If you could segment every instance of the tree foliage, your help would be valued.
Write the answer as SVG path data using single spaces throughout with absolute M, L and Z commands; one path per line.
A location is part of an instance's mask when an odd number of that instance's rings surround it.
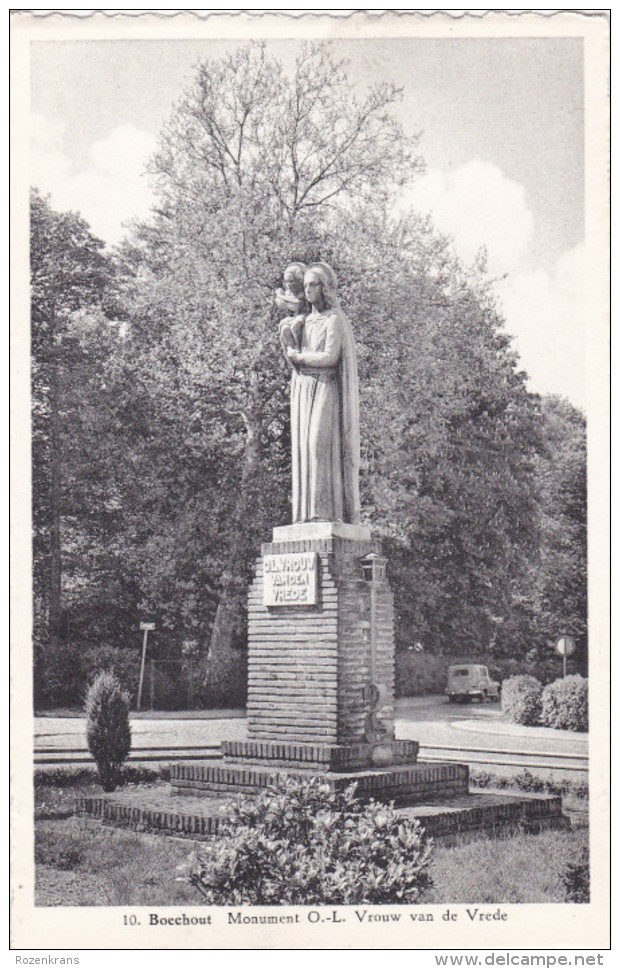
M 483 271 L 465 273 L 452 256 L 445 241 L 420 219 L 378 222 L 376 216 L 340 238 L 335 255 L 344 278 L 343 300 L 354 322 L 360 357 L 363 435 L 362 503 L 374 526 L 385 538 L 392 565 L 401 646 L 419 641 L 433 651 L 481 652 L 499 643 L 503 621 L 512 613 L 516 590 L 536 545 L 536 456 L 542 444 L 538 401 L 528 394 Z
M 578 649 L 576 660 L 583 672 L 587 669 L 587 451 L 586 424 L 584 415 L 564 399 L 550 396 L 542 400 L 543 435 L 545 446 L 537 465 L 539 490 L 540 556 L 537 578 L 539 617 L 539 640 L 548 646 L 564 633 L 572 634 L 576 638 Z
M 101 305 L 109 278 L 109 264 L 102 252 L 103 243 L 93 236 L 84 220 L 73 213 L 56 213 L 36 190 L 31 193 L 30 214 L 31 343 L 32 347 L 31 387 L 32 395 L 32 417 L 33 567 L 35 663 L 41 667 L 43 651 L 48 643 L 57 645 L 63 634 L 62 581 L 69 541 L 62 529 L 67 513 L 67 497 L 70 491 L 69 424 L 74 432 L 80 409 L 73 394 L 84 390 L 80 370 L 83 358 L 72 324 L 74 315 L 87 307 L 93 309 Z M 73 436 L 74 448 L 85 443 Z

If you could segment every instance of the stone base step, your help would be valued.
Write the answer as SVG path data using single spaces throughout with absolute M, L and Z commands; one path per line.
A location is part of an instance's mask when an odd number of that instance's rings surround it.
M 362 743 L 348 744 L 277 742 L 270 740 L 250 739 L 252 740 L 223 741 L 220 748 L 226 764 L 256 765 L 336 772 L 347 772 L 376 766 L 416 764 L 420 743 L 410 740 L 395 740 L 376 744 Z
M 551 828 L 570 828 L 570 822 L 562 813 L 561 798 L 547 795 L 514 795 L 503 792 L 486 791 L 467 795 L 458 795 L 442 800 L 430 800 L 418 805 L 398 808 L 399 813 L 409 818 L 418 818 L 427 836 L 444 843 L 471 837 L 498 837 L 520 832 L 535 833 Z M 119 827 L 126 827 L 140 831 L 157 832 L 205 841 L 217 833 L 223 799 L 194 795 L 179 796 L 166 789 L 155 791 L 120 791 L 110 794 L 81 797 L 76 803 L 76 813 Z
M 313 776 L 319 776 L 335 791 L 341 791 L 354 782 L 357 786 L 356 795 L 361 798 L 412 804 L 431 797 L 447 797 L 468 792 L 469 768 L 461 764 L 413 764 L 337 772 L 313 772 Z M 282 769 L 254 764 L 217 764 L 179 763 L 172 766 L 170 782 L 173 789 L 179 793 L 198 794 L 215 794 L 256 793 L 274 785 L 280 777 L 285 776 L 301 780 L 308 778 L 308 772 L 297 768 Z

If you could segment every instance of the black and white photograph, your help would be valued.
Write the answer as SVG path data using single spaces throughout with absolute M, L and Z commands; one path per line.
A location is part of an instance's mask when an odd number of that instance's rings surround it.
M 339 12 L 69 12 L 24 11 L 12 13 L 12 590 L 13 948 L 230 949 L 606 950 L 609 946 L 609 612 L 608 21 L 605 11 Z

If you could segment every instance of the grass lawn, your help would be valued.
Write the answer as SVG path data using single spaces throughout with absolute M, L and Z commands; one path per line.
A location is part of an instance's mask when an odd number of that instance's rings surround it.
M 43 906 L 66 905 L 80 906 L 113 905 L 202 905 L 203 899 L 190 885 L 176 880 L 176 867 L 184 863 L 192 848 L 192 843 L 160 835 L 136 833 L 103 826 L 99 823 L 70 816 L 75 796 L 101 792 L 95 781 L 84 779 L 68 786 L 38 785 L 35 790 L 36 832 L 35 840 L 36 904 Z M 421 901 L 426 904 L 463 903 L 496 904 L 519 903 L 558 903 L 566 900 L 562 874 L 569 863 L 576 861 L 588 844 L 588 829 L 583 825 L 568 831 L 548 831 L 538 835 L 517 835 L 497 840 L 478 840 L 452 847 L 436 845 L 432 867 L 433 886 Z M 164 780 L 142 784 L 145 793 L 167 786 Z
M 565 831 L 549 831 L 536 835 L 518 835 L 501 840 L 480 840 L 452 848 L 437 846 L 434 857 L 433 876 L 434 885 L 424 901 L 431 903 L 463 903 L 490 904 L 529 903 L 559 903 L 566 900 L 562 875 L 568 864 L 577 861 L 582 849 L 588 850 L 588 830 L 584 827 Z

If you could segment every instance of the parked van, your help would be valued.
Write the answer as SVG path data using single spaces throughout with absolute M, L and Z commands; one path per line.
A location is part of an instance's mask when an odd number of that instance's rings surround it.
M 481 703 L 486 700 L 499 701 L 500 697 L 500 684 L 490 678 L 487 667 L 482 665 L 471 665 L 451 665 L 448 670 L 448 684 L 446 690 L 449 702 L 466 701 L 476 697 Z

